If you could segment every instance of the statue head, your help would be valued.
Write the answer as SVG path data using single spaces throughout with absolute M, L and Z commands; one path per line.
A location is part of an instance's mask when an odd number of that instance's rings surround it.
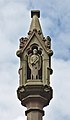
M 33 54 L 37 54 L 37 49 L 33 49 Z

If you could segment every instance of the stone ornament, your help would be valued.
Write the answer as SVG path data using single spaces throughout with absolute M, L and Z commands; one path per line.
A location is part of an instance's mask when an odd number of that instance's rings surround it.
M 31 79 L 39 79 L 38 73 L 38 69 L 39 71 L 41 67 L 41 57 L 38 53 L 37 49 L 33 49 L 33 54 L 29 55 L 28 58 L 28 63 L 29 67 L 31 70 Z

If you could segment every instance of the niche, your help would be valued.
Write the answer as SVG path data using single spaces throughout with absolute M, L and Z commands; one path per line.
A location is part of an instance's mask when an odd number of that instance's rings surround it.
M 39 79 L 42 80 L 42 49 L 40 48 L 39 47 L 37 44 L 32 44 L 34 45 L 31 45 L 29 49 L 27 51 L 28 56 L 27 57 L 27 80 L 32 79 L 30 80 L 35 80 Z

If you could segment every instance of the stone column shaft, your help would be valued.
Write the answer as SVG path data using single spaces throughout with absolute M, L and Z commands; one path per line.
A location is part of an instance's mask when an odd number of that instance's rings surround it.
M 33 100 L 35 101 L 31 101 L 30 103 L 30 100 L 27 104 L 27 109 L 25 113 L 27 117 L 27 120 L 43 120 L 44 113 L 43 108 L 43 106 L 41 102 L 37 101 Z
M 29 109 L 31 110 L 27 111 L 27 120 L 43 120 L 42 115 L 43 117 L 43 111 L 40 111 L 40 109 Z

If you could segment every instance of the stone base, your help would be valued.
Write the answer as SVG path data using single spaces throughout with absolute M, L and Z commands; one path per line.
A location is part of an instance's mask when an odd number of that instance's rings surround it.
M 42 120 L 42 116 L 44 115 L 43 107 L 47 106 L 48 104 L 49 106 L 49 103 L 52 98 L 52 88 L 51 87 L 46 85 L 45 87 L 42 83 L 41 85 L 39 81 L 38 84 L 33 84 L 33 81 L 31 85 L 31 82 L 30 82 L 28 83 L 24 86 L 20 86 L 17 91 L 17 95 L 19 100 L 20 100 L 22 105 L 26 107 L 27 107 L 27 111 L 25 113 L 27 117 L 27 120 Z

